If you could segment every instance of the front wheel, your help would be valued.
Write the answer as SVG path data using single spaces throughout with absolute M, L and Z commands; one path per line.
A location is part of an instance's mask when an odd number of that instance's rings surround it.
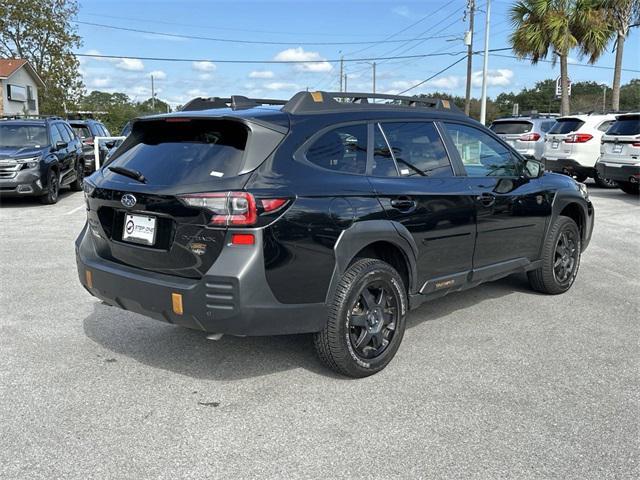
M 47 180 L 47 189 L 45 194 L 41 198 L 41 202 L 44 204 L 54 204 L 57 202 L 59 193 L 59 178 L 57 173 L 52 169 L 48 171 Z
M 640 184 L 636 183 L 626 182 L 619 182 L 619 186 L 622 191 L 628 194 L 633 195 L 640 195 Z
M 323 330 L 315 335 L 314 341 L 317 354 L 326 366 L 341 374 L 358 378 L 369 376 L 383 369 L 392 360 L 398 349 L 404 333 L 407 308 L 407 296 L 403 282 L 397 271 L 388 264 L 377 259 L 363 258 L 355 261 L 342 276 L 329 309 L 329 316 L 327 324 Z
M 76 179 L 70 185 L 71 191 L 83 191 L 84 171 L 85 173 L 84 166 L 84 162 L 78 159 L 76 167 Z
M 577 225 L 571 218 L 560 216 L 553 225 L 544 243 L 541 261 L 542 265 L 538 269 L 528 272 L 528 278 L 533 289 L 543 293 L 552 294 L 560 294 L 566 292 L 573 284 L 579 268 L 581 256 L 581 236 Z

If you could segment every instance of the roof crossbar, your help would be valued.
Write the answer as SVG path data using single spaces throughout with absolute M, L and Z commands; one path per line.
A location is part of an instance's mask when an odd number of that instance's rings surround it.
M 421 98 L 388 94 L 348 92 L 331 92 L 317 91 L 315 92 L 299 92 L 286 103 L 282 110 L 292 114 L 314 113 L 319 112 L 325 113 L 332 111 L 377 108 L 425 108 L 460 112 L 458 108 L 449 100 L 438 98 Z M 383 103 L 370 103 L 370 99 L 387 100 Z
M 193 99 L 188 102 L 182 107 L 181 111 L 193 111 L 223 108 L 230 108 L 237 110 L 252 108 L 264 105 L 284 105 L 288 102 L 285 100 L 250 98 L 239 95 L 234 95 L 230 97 L 211 97 L 207 98 L 199 97 Z

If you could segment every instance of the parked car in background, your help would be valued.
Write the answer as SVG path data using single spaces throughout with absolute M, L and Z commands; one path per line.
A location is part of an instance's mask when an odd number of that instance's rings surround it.
M 87 221 L 75 244 L 79 279 L 90 294 L 113 306 L 212 334 L 263 335 L 314 333 L 317 353 L 326 366 L 348 376 L 361 377 L 379 372 L 392 360 L 402 341 L 407 311 L 429 300 L 518 272 L 527 272 L 532 288 L 552 295 L 568 292 L 578 273 L 581 254 L 589 244 L 595 214 L 585 186 L 564 175 L 545 174 L 540 161 L 525 159 L 491 131 L 456 108 L 447 100 L 358 93 L 300 92 L 288 101 L 233 97 L 222 103 L 200 99 L 199 108 L 134 120 L 132 132 L 109 160 L 85 182 Z M 398 104 L 365 103 L 368 98 L 394 101 Z
M 640 195 L 640 112 L 617 115 L 616 120 L 602 137 L 602 141 L 600 151 L 601 155 L 596 165 L 598 175 L 615 181 L 624 192 L 634 195 Z
M 123 143 L 124 139 L 117 139 L 109 143 L 111 146 L 105 156 L 104 161 L 105 162 L 113 155 L 119 146 Z M 121 131 L 120 136 L 126 138 L 131 132 L 131 122 L 127 122 Z
M 490 129 L 495 133 L 502 138 L 522 155 L 527 158 L 542 159 L 546 134 L 552 127 L 555 123 L 555 116 L 551 115 L 539 115 L 533 114 L 529 116 L 516 116 L 497 119 L 490 125 Z
M 111 136 L 107 128 L 99 121 L 91 119 L 85 120 L 68 120 L 70 124 L 82 142 L 85 161 L 85 165 L 86 175 L 95 171 L 95 156 L 94 141 L 95 137 L 109 137 Z M 99 147 L 100 162 L 103 162 L 110 148 L 110 142 L 102 142 Z
M 52 118 L 16 119 L 0 120 L 0 196 L 38 196 L 44 204 L 52 204 L 57 202 L 60 188 L 68 186 L 75 191 L 83 190 L 84 167 L 82 143 L 68 123 L 57 116 Z
M 615 114 L 577 114 L 558 118 L 546 136 L 543 154 L 543 159 L 546 169 L 553 172 L 564 173 L 575 177 L 578 181 L 583 182 L 588 178 L 593 178 L 598 186 L 605 188 L 617 188 L 616 182 L 598 174 L 595 166 L 600 154 L 600 144 L 602 136 L 615 121 Z

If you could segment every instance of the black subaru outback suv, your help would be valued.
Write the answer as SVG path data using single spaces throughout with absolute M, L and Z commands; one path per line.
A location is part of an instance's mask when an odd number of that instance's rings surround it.
M 406 312 L 425 301 L 518 272 L 527 272 L 533 289 L 554 295 L 570 289 L 593 229 L 594 211 L 584 186 L 564 175 L 546 174 L 536 160 L 525 160 L 493 133 L 443 100 L 349 93 L 300 92 L 287 102 L 241 98 L 194 100 L 181 112 L 137 119 L 128 138 L 103 167 L 86 181 L 87 222 L 76 243 L 79 278 L 85 289 L 108 304 L 181 326 L 218 334 L 259 335 L 314 333 L 317 352 L 327 366 L 349 376 L 364 377 L 383 369 L 395 355 L 404 334 Z
M 75 191 L 81 191 L 84 171 L 82 144 L 67 122 L 58 117 L 49 118 L 9 119 L 0 119 L 0 196 L 38 196 L 44 204 L 52 204 L 57 202 L 60 188 L 68 186 Z

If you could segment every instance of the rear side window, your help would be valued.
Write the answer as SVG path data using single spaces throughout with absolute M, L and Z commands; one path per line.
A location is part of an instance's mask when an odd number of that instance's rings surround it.
M 584 122 L 578 119 L 574 118 L 565 118 L 563 119 L 558 119 L 551 129 L 550 128 L 549 133 L 554 134 L 564 134 L 572 132 L 577 130 L 584 125 Z
M 103 136 L 111 136 L 110 133 L 104 125 L 100 124 L 99 126 L 102 132 Z
M 63 124 L 56 124 L 55 126 L 58 130 L 64 142 L 69 142 L 73 139 L 72 138 L 70 134 L 65 128 Z
M 128 148 L 115 156 L 108 166 L 118 166 L 139 171 L 145 176 L 150 184 L 159 185 L 192 185 L 238 174 L 243 166 L 243 156 L 248 137 L 248 129 L 242 124 L 237 122 L 214 120 L 192 120 L 184 122 L 169 122 L 163 121 L 138 122 L 128 141 Z
M 640 116 L 634 116 L 632 117 L 623 117 L 617 120 L 612 124 L 607 132 L 608 135 L 636 135 L 640 134 Z
M 523 121 L 501 121 L 499 122 L 495 122 L 490 126 L 491 130 L 498 134 L 521 134 L 531 132 L 533 125 L 531 122 Z
M 606 132 L 611 126 L 614 122 L 613 120 L 609 121 L 606 121 L 599 125 L 598 128 L 599 131 Z
M 380 124 L 390 147 L 399 172 L 401 176 L 450 176 L 454 174 L 443 143 L 433 123 L 429 122 L 406 122 L 400 123 L 391 122 Z
M 312 144 L 308 149 L 305 156 L 308 161 L 322 168 L 345 173 L 358 174 L 364 174 L 366 170 L 367 154 L 367 124 L 338 127 L 325 133 Z
M 540 130 L 545 133 L 549 131 L 553 126 L 555 123 L 555 121 L 548 121 L 544 122 L 541 122 Z

